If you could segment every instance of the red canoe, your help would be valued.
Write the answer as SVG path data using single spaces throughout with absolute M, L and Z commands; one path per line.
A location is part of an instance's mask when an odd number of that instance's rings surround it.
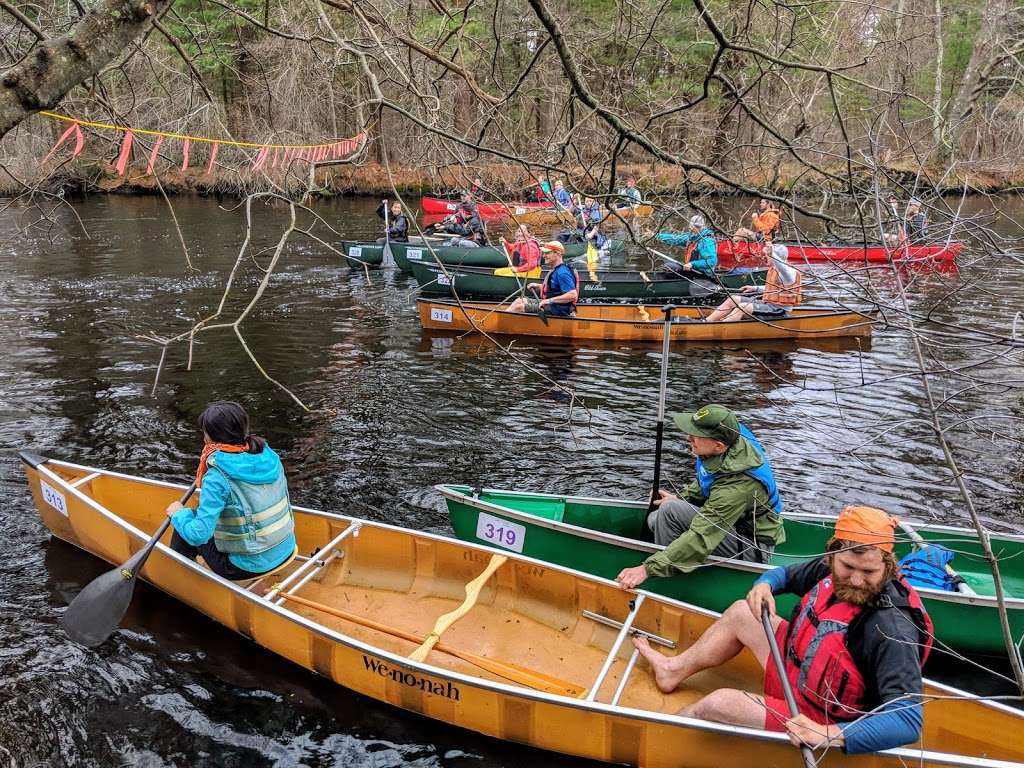
M 821 244 L 780 242 L 789 248 L 790 263 L 819 262 L 827 263 L 848 261 L 877 263 L 889 261 L 889 253 L 881 243 L 849 243 Z M 903 263 L 952 262 L 959 254 L 961 243 L 951 242 L 904 246 L 891 251 L 893 260 Z M 752 253 L 752 248 L 760 248 L 759 244 L 742 241 L 735 244 L 730 240 L 717 240 L 717 253 L 720 266 L 730 266 L 763 259 L 759 253 Z
M 506 204 L 500 203 L 477 203 L 480 215 L 486 217 L 496 217 L 508 215 L 510 209 L 514 212 L 522 212 L 528 210 L 553 208 L 553 202 L 511 202 Z M 442 214 L 446 215 L 453 212 L 457 209 L 459 201 L 424 196 L 421 200 L 421 206 L 424 214 Z

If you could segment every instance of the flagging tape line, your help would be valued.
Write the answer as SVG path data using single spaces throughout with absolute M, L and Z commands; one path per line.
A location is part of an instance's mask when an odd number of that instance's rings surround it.
M 51 119 L 77 124 L 84 127 L 113 130 L 137 134 L 191 141 L 254 149 L 309 149 L 328 148 L 347 141 L 360 143 L 364 136 L 363 132 L 353 137 L 315 144 L 273 144 L 237 141 L 227 139 L 213 138 L 184 134 L 122 126 L 85 120 L 48 111 L 40 111 L 38 114 Z

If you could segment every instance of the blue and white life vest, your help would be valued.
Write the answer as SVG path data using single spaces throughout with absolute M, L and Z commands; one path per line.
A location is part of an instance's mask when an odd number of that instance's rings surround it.
M 957 591 L 958 580 L 951 575 L 945 570 L 947 565 L 951 563 L 955 553 L 940 545 L 930 544 L 907 555 L 899 561 L 899 566 L 905 580 L 915 587 L 921 587 L 953 592 Z
M 217 522 L 214 533 L 214 544 L 218 551 L 230 554 L 254 555 L 269 551 L 289 537 L 294 531 L 294 521 L 285 474 L 281 471 L 273 482 L 264 484 L 242 482 L 230 476 L 216 465 L 215 456 L 210 456 L 207 467 L 220 473 L 229 486 L 230 496 Z
M 751 443 L 762 458 L 762 463 L 757 467 L 742 472 L 764 485 L 769 498 L 769 504 L 776 513 L 781 515 L 783 511 L 783 505 L 772 470 L 763 447 L 750 430 L 741 424 L 739 428 L 740 435 Z M 713 473 L 707 470 L 699 456 L 695 463 L 697 479 L 704 497 L 708 499 L 713 484 L 719 473 Z

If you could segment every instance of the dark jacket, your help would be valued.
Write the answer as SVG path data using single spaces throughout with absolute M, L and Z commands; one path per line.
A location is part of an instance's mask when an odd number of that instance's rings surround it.
M 387 230 L 387 236 L 390 240 L 398 242 L 408 242 L 408 222 L 405 214 L 400 214 L 396 217 L 385 217 L 386 202 L 382 201 L 377 208 L 377 215 L 389 223 Z

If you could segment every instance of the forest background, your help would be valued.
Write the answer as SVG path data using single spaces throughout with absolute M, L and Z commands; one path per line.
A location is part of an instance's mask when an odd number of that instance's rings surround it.
M 476 174 L 505 194 L 534 172 L 564 176 L 576 188 L 599 193 L 618 187 L 624 170 L 636 173 L 646 191 L 688 196 L 699 191 L 798 192 L 829 197 L 895 185 L 913 190 L 1013 189 L 1024 173 L 1020 149 L 1024 131 L 1021 84 L 1024 12 L 1014 0 L 901 0 L 791 3 L 687 0 L 469 0 L 465 3 L 328 0 L 286 3 L 269 0 L 41 0 L 1 0 L 0 186 L 10 194 L 71 185 L 85 189 L 155 188 L 145 166 L 154 142 L 138 136 L 125 177 L 113 171 L 121 135 L 87 128 L 84 154 L 70 161 L 70 150 L 40 163 L 67 125 L 33 114 L 48 107 L 81 119 L 194 135 L 264 143 L 309 143 L 366 134 L 369 140 L 355 162 L 319 168 L 314 187 L 324 193 L 463 187 Z M 168 142 L 158 149 L 157 175 L 166 189 L 243 193 L 263 186 L 291 188 L 308 184 L 309 172 L 299 161 L 279 171 L 252 172 L 253 152 L 226 153 L 205 173 L 210 145 L 192 144 L 190 167 L 182 173 L 180 143 Z

